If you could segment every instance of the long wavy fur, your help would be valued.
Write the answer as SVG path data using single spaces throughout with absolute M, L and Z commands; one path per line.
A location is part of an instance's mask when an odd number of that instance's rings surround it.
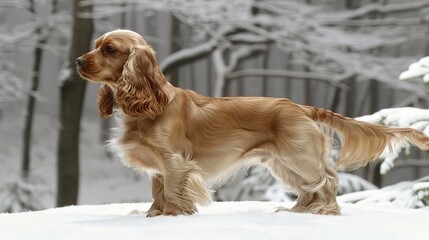
M 106 84 L 102 84 L 98 90 L 97 95 L 97 100 L 99 111 L 100 117 L 105 118 L 110 117 L 113 113 L 115 99 L 114 101 L 114 94 L 110 87 Z
M 121 78 L 118 82 L 116 97 L 116 101 L 121 108 L 127 115 L 135 117 L 146 116 L 152 119 L 154 119 L 164 111 L 164 107 L 168 104 L 168 97 L 162 86 L 166 81 L 161 71 L 158 67 L 154 51 L 149 46 L 137 45 L 132 48 L 127 62 L 125 63 Z

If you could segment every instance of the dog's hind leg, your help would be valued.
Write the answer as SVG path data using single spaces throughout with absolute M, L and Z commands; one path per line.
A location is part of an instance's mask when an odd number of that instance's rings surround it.
M 271 160 L 265 164 L 275 177 L 298 194 L 297 204 L 290 210 L 297 212 L 307 212 L 317 214 L 323 214 L 340 215 L 340 209 L 336 201 L 337 183 L 337 177 L 336 172 L 327 164 L 327 138 L 320 130 L 316 129 L 315 130 L 288 140 L 285 143 L 285 148 L 276 154 L 276 159 Z
M 337 182 L 336 173 L 329 166 L 318 169 L 314 169 L 313 174 L 315 175 L 310 174 L 300 173 L 300 176 L 296 172 L 297 168 L 293 170 L 281 163 L 276 159 L 267 166 L 274 176 L 298 195 L 296 205 L 290 210 L 297 212 L 307 212 L 317 214 L 321 214 L 340 215 L 340 209 L 336 201 Z M 303 165 L 307 164 L 305 160 L 301 160 Z M 282 208 L 278 210 L 288 210 Z M 309 168 L 305 167 L 303 168 L 307 169 Z M 302 171 L 300 168 L 298 171 Z
M 319 178 L 316 182 L 310 183 L 304 180 L 301 185 L 300 185 L 295 188 L 298 194 L 297 204 L 292 208 L 292 211 L 299 212 L 307 212 L 319 214 L 340 215 L 340 209 L 336 201 L 337 181 L 336 172 L 328 166 L 324 166 L 320 171 Z M 301 176 L 296 175 L 296 177 L 301 178 Z

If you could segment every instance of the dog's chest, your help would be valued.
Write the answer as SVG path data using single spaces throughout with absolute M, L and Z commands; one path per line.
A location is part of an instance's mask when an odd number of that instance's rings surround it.
M 149 143 L 145 141 L 145 136 L 140 132 L 136 130 L 133 131 L 128 128 L 124 127 L 121 127 L 114 129 L 113 137 L 110 141 L 108 146 L 110 150 L 116 153 L 120 158 L 124 165 L 135 168 L 141 171 L 142 170 L 151 172 L 160 173 L 162 168 L 161 164 L 162 162 L 161 155 Z

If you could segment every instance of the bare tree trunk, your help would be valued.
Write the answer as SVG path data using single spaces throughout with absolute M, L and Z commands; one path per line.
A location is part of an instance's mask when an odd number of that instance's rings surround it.
M 24 177 L 29 177 L 30 165 L 31 139 L 35 105 L 36 103 L 35 94 L 38 90 L 39 82 L 39 76 L 40 76 L 39 72 L 41 64 L 42 57 L 43 51 L 38 44 L 44 44 L 44 41 L 41 39 L 38 40 L 36 48 L 34 52 L 33 75 L 31 83 L 31 87 L 29 95 L 27 101 L 27 106 L 25 112 L 25 119 L 23 137 L 22 160 L 22 164 L 21 175 Z M 40 34 L 38 30 L 36 34 Z
M 43 53 L 42 46 L 46 44 L 50 35 L 49 32 L 53 32 L 51 27 L 48 34 L 41 35 L 43 30 L 39 27 L 36 32 L 38 39 L 35 47 L 34 54 L 33 66 L 32 71 L 32 78 L 30 92 L 28 96 L 27 102 L 27 106 L 25 112 L 24 128 L 23 135 L 22 158 L 22 164 L 21 173 L 22 177 L 28 177 L 30 169 L 30 164 L 31 156 L 30 158 L 31 149 L 32 129 L 34 114 L 35 107 L 36 103 L 35 95 L 38 90 L 39 86 L 40 72 Z M 35 15 L 37 14 L 35 8 L 36 8 L 34 0 L 31 0 L 30 3 L 29 11 Z M 52 0 L 52 10 L 51 14 L 56 13 L 57 9 L 57 0 Z
M 57 206 L 64 206 L 77 204 L 79 182 L 79 142 L 80 122 L 82 111 L 85 89 L 86 85 L 86 81 L 78 77 L 75 71 L 72 70 L 70 76 L 62 85 L 60 91 L 60 127 L 58 151 L 58 173 L 57 196 Z M 92 6 L 87 6 L 83 7 L 80 3 L 84 0 L 74 0 L 72 42 L 68 60 L 70 69 L 74 69 L 74 63 L 75 59 L 84 53 L 89 51 L 92 38 L 93 28 L 93 21 L 89 18 L 80 18 L 79 14 L 84 12 L 89 14 L 92 10 Z

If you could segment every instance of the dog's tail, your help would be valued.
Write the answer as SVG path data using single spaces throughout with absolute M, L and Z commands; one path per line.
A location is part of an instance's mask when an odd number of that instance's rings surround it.
M 317 122 L 325 125 L 334 130 L 340 139 L 341 143 L 341 149 L 337 159 L 337 166 L 341 169 L 355 169 L 363 166 L 379 158 L 387 146 L 391 152 L 395 146 L 404 146 L 410 143 L 418 147 L 423 150 L 429 150 L 429 137 L 420 131 L 410 128 L 395 128 L 382 125 L 359 121 L 354 119 L 345 117 L 341 115 L 328 110 L 307 106 L 301 106 L 306 115 Z

